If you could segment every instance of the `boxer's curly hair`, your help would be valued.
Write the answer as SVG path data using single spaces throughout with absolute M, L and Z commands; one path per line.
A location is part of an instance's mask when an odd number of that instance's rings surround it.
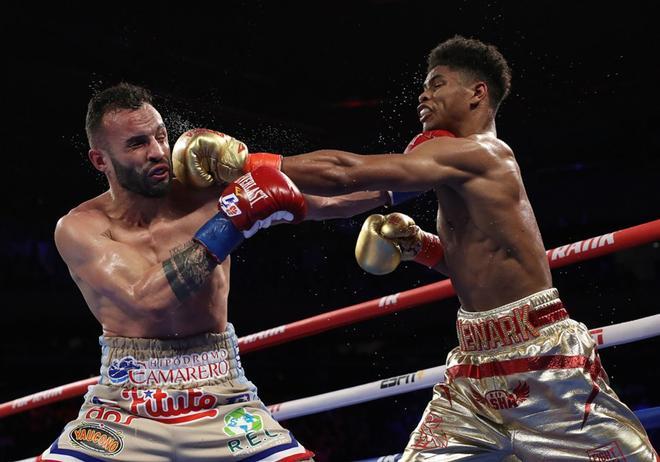
M 496 110 L 509 93 L 511 84 L 511 70 L 506 60 L 496 47 L 477 40 L 458 35 L 439 44 L 428 54 L 428 67 L 427 72 L 440 65 L 444 65 L 458 71 L 462 71 L 472 78 L 485 81 L 488 87 L 490 98 L 491 107 Z
M 105 89 L 97 93 L 90 99 L 86 116 L 85 128 L 89 144 L 91 147 L 94 141 L 94 136 L 101 124 L 103 116 L 109 112 L 125 109 L 137 110 L 144 104 L 153 104 L 153 98 L 150 92 L 145 88 L 125 82 L 120 83 Z

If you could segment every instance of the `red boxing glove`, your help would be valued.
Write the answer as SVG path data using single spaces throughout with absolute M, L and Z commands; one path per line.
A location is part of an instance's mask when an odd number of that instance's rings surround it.
M 454 133 L 444 130 L 432 130 L 428 131 L 425 131 L 415 136 L 409 143 L 403 153 L 406 154 L 413 150 L 417 146 L 431 139 L 441 137 L 455 137 Z
M 262 228 L 266 228 L 274 221 L 286 221 L 296 223 L 302 221 L 306 214 L 306 204 L 302 194 L 295 185 L 285 174 L 274 168 L 262 166 L 242 176 L 227 186 L 220 197 L 218 207 L 229 219 L 232 223 L 247 239 Z
M 306 214 L 306 203 L 301 193 L 288 177 L 278 170 L 268 167 L 261 167 L 238 178 L 227 186 L 219 200 L 218 207 L 220 211 L 203 225 L 195 234 L 194 240 L 202 244 L 218 263 L 222 262 L 244 239 L 252 236 L 260 229 L 269 227 L 272 221 L 298 222 L 303 220 Z

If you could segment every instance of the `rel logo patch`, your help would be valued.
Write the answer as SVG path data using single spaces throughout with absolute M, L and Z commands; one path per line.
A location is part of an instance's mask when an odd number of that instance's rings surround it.
M 247 409 L 243 407 L 237 409 L 226 415 L 224 419 L 225 424 L 223 431 L 229 436 L 243 435 L 249 432 L 259 432 L 263 427 L 262 417 L 255 413 L 251 413 L 246 410 Z

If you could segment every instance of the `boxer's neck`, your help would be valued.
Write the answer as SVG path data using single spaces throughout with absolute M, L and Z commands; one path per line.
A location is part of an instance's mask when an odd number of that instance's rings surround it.
M 115 219 L 119 219 L 128 223 L 140 226 L 150 224 L 154 219 L 160 217 L 165 210 L 168 202 L 168 195 L 161 197 L 149 197 L 133 192 L 121 187 L 115 187 L 111 186 L 109 190 L 110 203 L 107 213 Z
M 451 131 L 458 137 L 465 137 L 477 134 L 485 134 L 497 137 L 497 133 L 494 114 L 491 110 L 487 110 L 474 115 L 466 119 Z

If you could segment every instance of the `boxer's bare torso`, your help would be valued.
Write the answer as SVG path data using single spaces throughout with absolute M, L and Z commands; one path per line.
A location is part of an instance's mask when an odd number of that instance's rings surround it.
M 426 141 L 406 155 L 359 155 L 338 151 L 325 150 L 284 159 L 284 171 L 305 191 L 316 194 L 338 193 L 359 189 L 391 189 L 395 191 L 435 190 L 438 202 L 437 231 L 444 249 L 444 260 L 434 268 L 450 277 L 464 309 L 471 311 L 483 311 L 515 301 L 535 292 L 551 287 L 551 276 L 540 233 L 520 175 L 520 171 L 510 148 L 489 131 L 485 133 L 456 138 L 442 137 Z
M 102 326 L 104 335 L 134 337 L 161 338 L 192 335 L 203 332 L 223 332 L 227 321 L 227 303 L 230 262 L 229 258 L 215 268 L 197 291 L 181 302 L 173 297 L 163 270 L 163 263 L 188 244 L 197 229 L 216 212 L 218 192 L 216 188 L 201 190 L 190 190 L 173 180 L 172 189 L 166 197 L 147 199 L 152 202 L 147 215 L 126 210 L 114 203 L 110 191 L 81 204 L 60 220 L 56 233 L 57 245 L 89 307 Z
M 419 101 L 418 112 L 424 131 L 446 130 L 454 134 L 456 138 L 440 135 L 418 145 L 407 154 L 359 155 L 340 151 L 326 150 L 285 158 L 282 168 L 304 192 L 315 194 L 339 194 L 356 190 L 373 190 L 384 189 L 402 192 L 435 190 L 438 202 L 437 230 L 444 249 L 444 260 L 434 268 L 450 277 L 464 309 L 471 311 L 488 310 L 522 298 L 532 293 L 551 287 L 551 277 L 540 233 L 522 181 L 518 165 L 509 146 L 497 138 L 494 119 L 495 110 L 487 103 L 487 87 L 482 81 L 474 81 L 455 69 L 441 64 L 429 71 Z
M 487 164 L 480 174 L 472 176 L 464 182 L 451 185 L 441 185 L 435 188 L 438 202 L 437 231 L 445 250 L 444 267 L 438 268 L 450 276 L 464 309 L 480 311 L 500 306 L 541 290 L 551 287 L 551 277 L 540 233 L 520 175 L 520 171 L 510 148 L 504 143 L 491 135 L 475 135 L 468 137 L 484 145 L 485 152 L 483 162 Z
M 224 186 L 216 184 L 204 189 L 195 189 L 172 178 L 169 141 L 163 119 L 154 107 L 146 103 L 135 109 L 110 110 L 105 114 L 89 154 L 92 164 L 106 175 L 110 186 L 108 191 L 76 207 L 59 221 L 54 235 L 57 247 L 92 312 L 102 326 L 104 335 L 111 336 L 157 338 L 184 337 L 201 333 L 224 331 L 227 321 L 230 261 L 227 257 L 219 265 L 201 244 L 192 241 L 193 236 L 217 211 L 217 201 Z M 336 198 L 306 197 L 308 210 L 307 219 L 314 220 L 354 215 L 381 205 L 384 201 L 384 193 L 362 193 Z

